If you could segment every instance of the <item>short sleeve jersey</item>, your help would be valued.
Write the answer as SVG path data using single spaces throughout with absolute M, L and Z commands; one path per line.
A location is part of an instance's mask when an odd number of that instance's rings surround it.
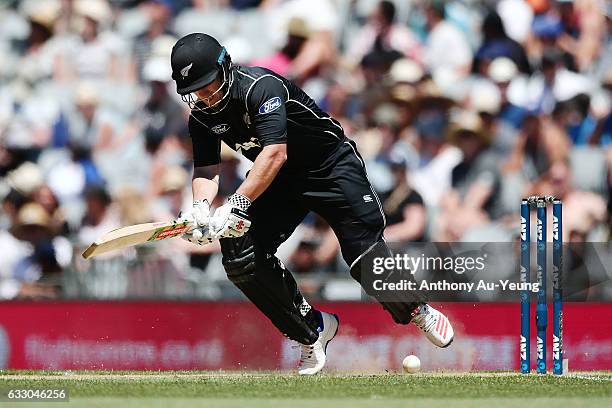
M 323 163 L 345 138 L 341 125 L 318 107 L 306 93 L 290 81 L 265 68 L 234 66 L 229 73 L 233 80 L 229 92 L 228 101 L 222 101 L 219 110 L 213 113 L 207 113 L 196 109 L 192 110 L 189 120 L 189 129 L 193 144 L 194 166 L 199 167 L 220 163 L 220 151 L 221 141 L 253 162 L 264 146 L 276 144 L 287 144 L 287 161 L 284 168 L 290 171 L 315 169 Z

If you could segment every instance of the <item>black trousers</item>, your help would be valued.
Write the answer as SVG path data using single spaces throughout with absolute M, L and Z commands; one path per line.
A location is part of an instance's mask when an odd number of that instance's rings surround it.
M 383 247 L 384 255 L 391 255 L 382 240 L 386 220 L 380 201 L 368 180 L 364 164 L 352 141 L 346 139 L 319 169 L 291 177 L 278 177 L 260 197 L 249 208 L 252 224 L 248 234 L 239 238 L 221 240 L 223 260 L 228 276 L 259 309 L 288 337 L 302 343 L 311 344 L 319 337 L 311 308 L 301 295 L 291 274 L 274 255 L 279 245 L 290 236 L 309 211 L 313 211 L 326 220 L 338 237 L 343 258 L 351 268 L 351 275 L 361 283 L 360 261 L 373 246 Z M 416 305 L 412 303 L 392 302 L 381 302 L 397 323 L 409 323 Z

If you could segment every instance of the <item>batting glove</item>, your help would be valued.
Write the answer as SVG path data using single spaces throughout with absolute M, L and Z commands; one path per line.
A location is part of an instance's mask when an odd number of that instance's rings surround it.
M 210 217 L 210 205 L 207 200 L 198 200 L 193 202 L 192 206 L 189 210 L 183 211 L 179 215 L 179 220 L 186 221 L 191 223 L 197 227 L 208 226 Z
M 212 232 L 208 226 L 204 227 L 198 227 L 182 235 L 181 238 L 191 243 L 202 246 L 213 242 L 214 240 L 213 235 L 212 237 Z
M 199 245 L 204 245 L 213 242 L 212 232 L 210 228 L 210 206 L 207 200 L 193 201 L 192 208 L 184 212 L 181 212 L 177 221 L 182 222 L 188 222 L 192 224 L 194 228 L 180 237 L 191 243 Z
M 211 226 L 213 230 L 213 238 L 233 238 L 242 236 L 247 232 L 251 224 L 247 211 L 251 203 L 249 199 L 243 195 L 236 193 L 229 197 L 227 202 L 216 210 L 213 218 L 213 222 Z

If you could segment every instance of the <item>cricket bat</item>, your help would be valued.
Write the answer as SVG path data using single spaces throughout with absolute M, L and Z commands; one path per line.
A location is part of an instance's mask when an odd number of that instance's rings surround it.
M 139 224 L 120 228 L 111 231 L 105 234 L 89 246 L 82 254 L 83 258 L 87 259 L 114 250 L 146 243 L 147 242 L 157 241 L 180 236 L 192 229 L 193 225 L 189 222 L 177 222 L 176 219 L 171 221 Z

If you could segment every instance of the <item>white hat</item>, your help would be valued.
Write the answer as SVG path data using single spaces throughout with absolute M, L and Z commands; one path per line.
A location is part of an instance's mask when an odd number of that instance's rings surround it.
M 224 41 L 224 45 L 229 53 L 232 57 L 232 61 L 238 64 L 247 64 L 253 57 L 253 48 L 247 39 L 239 35 L 235 35 L 228 38 Z
M 30 162 L 25 162 L 13 171 L 9 172 L 7 177 L 9 185 L 16 190 L 25 195 L 29 195 L 44 184 L 44 178 L 40 167 L 34 163 Z
M 22 3 L 21 9 L 22 13 L 26 14 L 29 20 L 40 24 L 49 29 L 52 29 L 55 22 L 61 13 L 61 3 L 57 0 L 48 0 L 44 1 L 26 1 Z
M 457 100 L 462 99 L 466 92 L 465 87 L 465 82 L 463 80 L 464 75 L 457 70 L 448 66 L 443 67 L 439 67 L 432 72 L 432 77 L 433 81 L 442 93 L 445 96 L 453 100 Z
M 166 58 L 169 62 L 172 49 L 177 40 L 174 36 L 164 34 L 154 39 L 151 45 L 151 57 L 155 57 Z
M 561 69 L 556 72 L 555 81 L 553 87 L 553 94 L 557 101 L 566 101 L 580 94 L 591 94 L 594 90 L 594 84 L 591 79 L 583 75 L 565 69 Z
M 510 81 L 517 75 L 518 71 L 516 64 L 510 59 L 506 57 L 500 57 L 493 60 L 489 66 L 488 71 L 488 75 L 494 82 L 499 83 L 505 83 Z
M 143 80 L 150 82 L 154 81 L 161 82 L 168 82 L 172 79 L 172 74 L 170 65 L 169 61 L 164 58 L 159 57 L 155 57 L 147 60 L 144 66 L 143 71 Z
M 51 216 L 48 213 L 39 203 L 31 202 L 23 205 L 17 213 L 17 219 L 10 229 L 11 233 L 18 239 L 26 240 L 30 234 L 28 231 L 27 227 L 37 227 L 44 230 L 49 234 L 53 234 L 55 230 Z
M 77 14 L 81 15 L 81 16 L 90 18 L 100 24 L 106 23 L 112 17 L 112 13 L 108 3 L 103 0 L 77 0 L 74 5 L 74 8 Z
M 468 103 L 469 107 L 472 111 L 489 113 L 491 114 L 495 114 L 499 112 L 501 105 L 501 93 L 498 87 L 488 81 L 476 81 L 469 90 L 468 99 Z
M 389 73 L 390 79 L 395 83 L 402 82 L 409 83 L 413 83 L 417 82 L 423 78 L 424 72 L 420 65 L 414 61 L 406 58 L 402 58 L 394 62 L 391 66 Z

